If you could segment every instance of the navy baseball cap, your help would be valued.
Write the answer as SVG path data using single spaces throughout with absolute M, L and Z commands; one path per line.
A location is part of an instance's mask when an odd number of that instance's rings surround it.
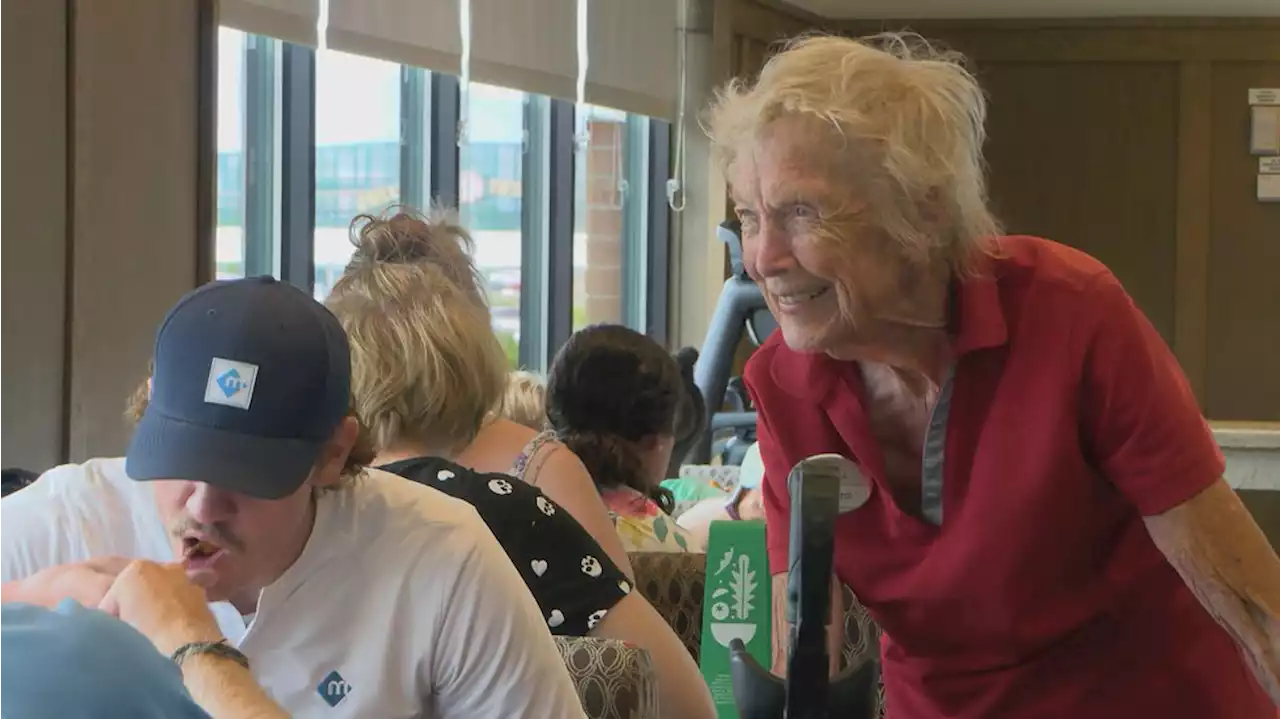
M 149 404 L 133 436 L 126 458 L 126 472 L 135 480 L 176 479 L 202 482 L 257 498 L 278 499 L 293 493 L 304 483 L 327 442 L 350 410 L 350 351 L 347 337 L 337 319 L 304 291 L 268 276 L 210 283 L 184 296 L 165 318 L 157 334 Z

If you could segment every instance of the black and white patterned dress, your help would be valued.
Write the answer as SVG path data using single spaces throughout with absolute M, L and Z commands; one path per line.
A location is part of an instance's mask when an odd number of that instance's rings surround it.
M 391 463 L 378 468 L 432 487 L 474 506 L 517 568 L 540 607 L 552 633 L 567 636 L 585 636 L 632 588 L 624 573 L 613 563 L 593 537 L 566 511 L 536 488 L 505 474 L 478 473 L 441 458 L 422 457 Z

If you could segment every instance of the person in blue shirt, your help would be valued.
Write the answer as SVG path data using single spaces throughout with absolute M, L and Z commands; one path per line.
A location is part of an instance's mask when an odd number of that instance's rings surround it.
M 67 599 L 52 610 L 32 604 L 7 603 L 0 607 L 0 642 L 4 650 L 0 657 L 0 688 L 4 698 L 0 714 L 5 719 L 41 717 L 115 719 L 209 719 L 209 715 L 192 699 L 184 686 L 182 672 L 176 664 L 158 652 L 150 640 L 129 625 L 105 613 Z

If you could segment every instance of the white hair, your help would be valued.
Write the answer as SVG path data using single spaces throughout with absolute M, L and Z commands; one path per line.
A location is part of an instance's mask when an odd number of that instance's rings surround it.
M 829 36 L 806 36 L 792 40 L 767 62 L 755 84 L 736 79 L 719 91 L 707 117 L 706 128 L 723 169 L 728 174 L 742 150 L 752 145 L 773 122 L 788 117 L 811 117 L 830 125 L 834 131 L 827 140 L 839 140 L 831 150 L 852 168 L 859 197 L 867 203 L 868 221 L 901 244 L 906 252 L 944 260 L 957 272 L 969 271 L 973 256 L 986 250 L 1002 229 L 988 206 L 982 148 L 985 138 L 986 99 L 975 77 L 964 67 L 962 56 L 939 49 L 912 33 L 888 33 L 860 39 Z

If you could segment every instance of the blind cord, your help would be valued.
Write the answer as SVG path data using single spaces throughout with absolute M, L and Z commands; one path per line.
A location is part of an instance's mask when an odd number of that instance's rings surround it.
M 327 49 L 327 31 L 330 11 L 329 0 L 317 0 L 317 22 L 316 26 L 317 36 L 317 53 Z
M 577 0 L 576 35 L 577 61 L 577 71 L 575 85 L 575 134 L 574 138 L 575 152 L 584 153 L 589 149 L 589 139 L 587 111 L 585 96 L 585 88 L 589 65 L 588 23 L 589 15 L 589 0 Z
M 458 121 L 456 143 L 459 148 L 464 147 L 469 141 L 470 94 L 471 74 L 471 43 L 472 39 L 471 8 L 470 0 L 459 0 L 459 27 L 461 54 L 460 59 Z
M 685 184 L 686 176 L 685 169 L 686 119 L 687 89 L 687 50 L 689 14 L 688 0 L 677 0 L 679 4 L 679 12 L 677 52 L 677 71 L 678 81 L 677 106 L 672 165 L 672 174 L 666 184 L 666 191 L 669 208 L 674 212 L 680 213 L 685 209 L 687 192 Z

